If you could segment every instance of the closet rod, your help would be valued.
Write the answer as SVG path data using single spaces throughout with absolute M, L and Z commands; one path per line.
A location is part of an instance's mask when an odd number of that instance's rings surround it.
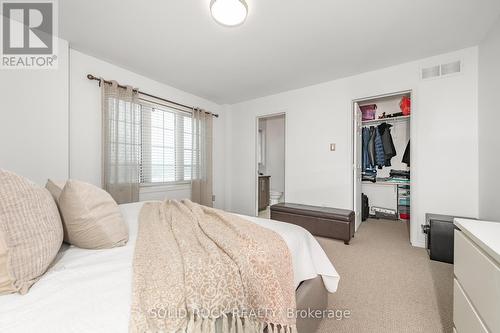
M 197 108 L 190 106 L 176 102 L 160 97 L 147 93 L 137 90 L 139 89 L 133 89 L 140 94 L 145 96 L 163 101 L 171 104 L 186 108 L 192 110 Z M 109 80 L 102 79 L 91 74 L 87 74 L 87 78 L 90 80 L 94 80 L 99 82 L 99 86 L 102 83 L 108 84 L 112 84 L 112 81 L 107 81 Z M 218 119 L 219 115 L 211 112 L 205 111 L 206 114 L 209 114 Z M 126 86 L 118 84 L 118 87 L 123 89 L 127 88 Z

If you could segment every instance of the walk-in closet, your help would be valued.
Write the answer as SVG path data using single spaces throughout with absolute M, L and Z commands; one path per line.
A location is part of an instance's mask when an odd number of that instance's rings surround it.
M 404 222 L 411 219 L 411 142 L 412 97 L 410 91 L 409 91 L 353 101 L 354 125 L 354 200 L 357 226 L 369 219 L 380 219 Z

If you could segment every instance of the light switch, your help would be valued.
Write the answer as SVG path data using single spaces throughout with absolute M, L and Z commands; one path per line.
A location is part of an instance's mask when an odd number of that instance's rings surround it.
M 336 144 L 335 143 L 331 143 L 330 145 L 330 149 L 331 151 L 335 151 L 336 149 Z

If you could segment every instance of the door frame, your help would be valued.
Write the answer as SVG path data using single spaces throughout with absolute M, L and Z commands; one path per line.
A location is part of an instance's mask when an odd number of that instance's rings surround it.
M 356 117 L 356 104 L 376 99 L 380 99 L 390 97 L 406 94 L 409 94 L 412 102 L 412 110 L 410 122 L 410 140 L 414 146 L 417 142 L 416 131 L 415 113 L 416 105 L 414 97 L 415 95 L 415 89 L 407 89 L 390 93 L 376 95 L 372 96 L 353 99 L 351 103 L 351 193 L 353 210 L 356 210 L 357 200 L 361 201 L 361 196 L 357 197 L 355 187 L 357 186 L 356 173 L 357 158 L 361 158 L 360 156 L 356 156 L 356 151 L 355 147 L 358 121 Z M 419 175 L 415 171 L 415 149 L 411 149 L 411 156 L 410 158 L 412 162 L 410 184 L 410 200 L 411 204 L 410 221 L 410 235 L 409 239 L 413 246 L 418 246 L 421 244 L 415 244 L 416 236 L 412 227 L 417 221 L 416 213 L 419 211 L 416 209 L 418 202 L 415 196 L 416 191 L 415 191 L 417 182 L 416 179 Z M 356 218 L 355 228 L 356 232 L 361 222 L 361 218 Z
M 258 203 L 258 197 L 259 193 L 258 188 L 259 179 L 258 164 L 258 158 L 259 130 L 259 120 L 263 119 L 276 117 L 280 116 L 284 117 L 284 171 L 284 187 L 283 198 L 286 198 L 286 178 L 287 142 L 287 118 L 286 111 L 282 111 L 273 113 L 258 115 L 255 122 L 255 145 L 254 168 L 254 206 L 255 215 L 257 218 L 259 214 Z

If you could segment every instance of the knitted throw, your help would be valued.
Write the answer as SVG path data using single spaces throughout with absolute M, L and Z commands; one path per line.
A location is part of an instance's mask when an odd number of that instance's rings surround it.
M 295 333 L 295 296 L 292 261 L 287 245 L 278 234 L 239 217 L 219 210 L 199 205 L 187 200 L 182 202 L 172 201 L 146 203 L 141 210 L 133 266 L 133 290 L 129 332 L 202 333 L 247 333 L 262 332 L 266 326 L 269 333 Z

